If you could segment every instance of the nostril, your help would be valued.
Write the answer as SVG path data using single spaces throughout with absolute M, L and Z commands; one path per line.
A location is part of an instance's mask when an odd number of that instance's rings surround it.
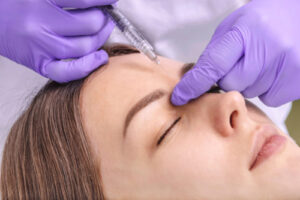
M 235 128 L 235 118 L 237 117 L 238 113 L 237 111 L 233 111 L 230 116 L 230 124 L 232 128 Z

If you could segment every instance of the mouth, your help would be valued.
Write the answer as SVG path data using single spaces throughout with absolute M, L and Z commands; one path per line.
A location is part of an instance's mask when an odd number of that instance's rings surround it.
M 250 171 L 256 168 L 262 164 L 264 162 L 274 155 L 283 147 L 287 140 L 284 136 L 280 135 L 278 130 L 273 126 L 268 124 L 262 126 L 254 133 L 255 135 L 254 141 L 252 147 L 250 165 L 249 169 Z

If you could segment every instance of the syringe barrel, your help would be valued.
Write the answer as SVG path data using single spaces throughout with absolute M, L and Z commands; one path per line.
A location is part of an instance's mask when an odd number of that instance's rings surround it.
M 120 11 L 119 9 L 110 5 L 108 6 L 104 6 L 102 9 L 109 14 L 118 27 L 129 41 L 134 46 L 140 51 L 148 55 L 150 51 L 154 51 L 153 47 L 151 45 L 142 35 L 130 22 Z

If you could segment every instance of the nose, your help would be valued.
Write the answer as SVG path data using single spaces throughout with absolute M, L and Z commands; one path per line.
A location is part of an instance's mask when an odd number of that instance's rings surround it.
M 247 110 L 245 100 L 242 95 L 238 92 L 234 91 L 230 92 L 221 94 L 217 94 L 217 95 L 214 100 L 211 101 L 215 103 L 215 108 L 211 109 L 216 111 L 212 113 L 213 117 L 212 118 L 212 123 L 218 133 L 225 137 L 228 137 L 239 132 L 242 132 L 243 126 L 247 121 Z

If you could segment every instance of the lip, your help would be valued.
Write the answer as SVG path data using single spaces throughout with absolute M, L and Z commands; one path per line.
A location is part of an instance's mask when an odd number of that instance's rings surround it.
M 261 126 L 254 134 L 255 136 L 253 143 L 251 153 L 250 165 L 249 169 L 250 171 L 256 168 L 272 156 L 276 154 L 281 148 L 285 143 L 287 139 L 283 136 L 279 134 L 278 130 L 273 126 L 268 124 L 269 125 L 265 125 Z

